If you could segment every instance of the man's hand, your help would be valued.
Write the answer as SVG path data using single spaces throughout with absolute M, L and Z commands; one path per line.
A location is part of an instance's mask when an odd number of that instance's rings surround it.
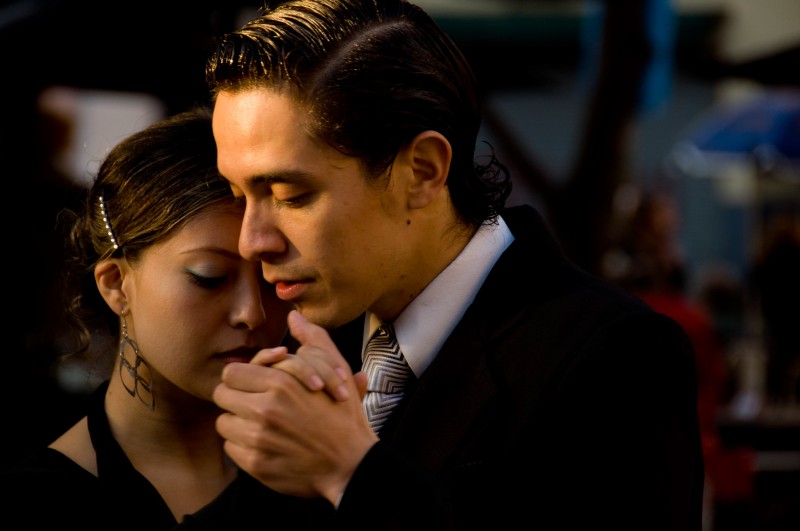
M 367 382 L 366 375 L 360 372 L 353 376 L 348 364 L 341 355 L 326 330 L 309 322 L 295 309 L 287 316 L 290 332 L 301 344 L 297 352 L 298 356 L 290 355 L 285 346 L 262 350 L 252 359 L 251 363 L 278 368 L 294 376 L 310 390 L 315 391 L 323 389 L 337 400 L 345 400 L 350 397 L 345 383 L 349 377 L 354 376 L 360 399 L 365 395 Z
M 221 415 L 217 422 L 217 430 L 226 439 L 225 448 L 230 457 L 244 470 L 274 490 L 288 494 L 306 497 L 323 496 L 336 505 L 359 462 L 378 439 L 369 426 L 360 401 L 350 398 L 363 396 L 366 388 L 366 377 L 361 373 L 353 377 L 348 365 L 324 329 L 307 321 L 294 310 L 289 316 L 290 331 L 301 345 L 296 354 L 290 355 L 280 348 L 261 351 L 251 364 L 231 363 L 223 369 L 222 382 L 214 391 L 214 401 L 228 412 Z

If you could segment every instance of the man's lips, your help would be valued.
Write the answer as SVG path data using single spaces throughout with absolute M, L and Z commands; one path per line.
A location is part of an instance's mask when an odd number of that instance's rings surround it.
M 277 295 L 281 300 L 290 301 L 299 297 L 305 290 L 308 284 L 307 282 L 299 281 L 278 281 L 274 283 Z

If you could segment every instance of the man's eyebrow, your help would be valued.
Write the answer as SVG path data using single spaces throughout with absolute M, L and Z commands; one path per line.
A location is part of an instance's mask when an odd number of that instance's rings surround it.
M 250 176 L 244 179 L 244 184 L 247 186 L 257 186 L 267 184 L 300 183 L 305 182 L 311 179 L 311 175 L 306 172 L 295 170 L 290 171 L 285 171 L 268 173 Z

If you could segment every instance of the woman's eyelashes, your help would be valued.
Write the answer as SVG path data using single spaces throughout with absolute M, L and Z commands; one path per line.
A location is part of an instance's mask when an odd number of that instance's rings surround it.
M 196 272 L 190 270 L 186 270 L 190 282 L 205 289 L 215 289 L 220 287 L 227 281 L 228 277 L 227 275 L 213 276 L 202 275 Z

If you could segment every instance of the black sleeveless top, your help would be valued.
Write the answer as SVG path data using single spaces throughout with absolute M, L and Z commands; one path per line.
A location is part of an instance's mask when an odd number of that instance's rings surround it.
M 89 400 L 87 413 L 89 433 L 97 456 L 98 472 L 97 478 L 60 452 L 50 448 L 42 448 L 14 468 L 2 474 L 7 498 L 4 502 L 6 515 L 17 515 L 17 522 L 29 522 L 31 527 L 37 524 L 82 529 L 127 529 L 170 530 L 178 523 L 157 490 L 132 465 L 112 435 L 104 408 L 104 398 L 109 382 L 104 382 L 94 391 Z M 16 518 L 8 518 L 9 523 Z
M 135 530 L 159 531 L 176 529 L 180 531 L 265 529 L 290 528 L 294 530 L 311 529 L 328 526 L 334 510 L 325 500 L 308 500 L 281 495 L 269 489 L 244 472 L 212 502 L 193 515 L 187 515 L 179 524 L 153 485 L 135 469 L 112 435 L 104 407 L 104 398 L 109 382 L 103 382 L 89 398 L 87 414 L 89 433 L 97 456 L 98 474 L 97 478 L 63 454 L 50 448 L 41 448 L 18 465 L 0 474 L 0 510 L 4 521 L 22 528 L 48 526 L 86 531 L 113 529 L 117 531 Z

